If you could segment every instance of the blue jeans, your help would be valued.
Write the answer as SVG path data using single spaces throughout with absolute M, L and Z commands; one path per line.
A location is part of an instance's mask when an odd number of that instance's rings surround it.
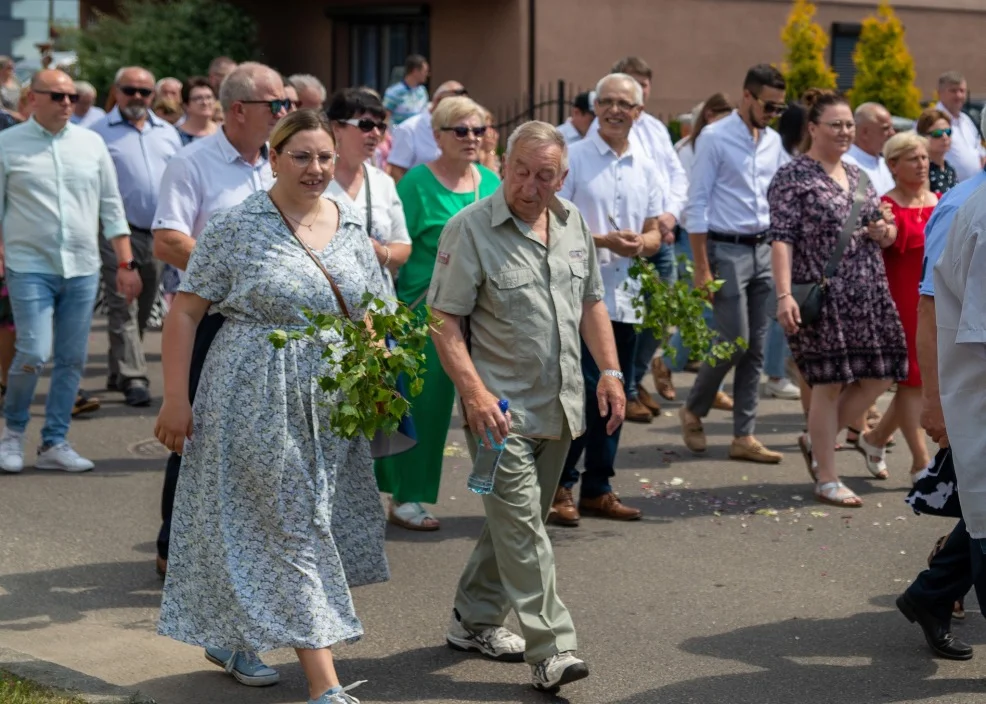
M 616 474 L 614 467 L 621 431 L 619 427 L 611 436 L 606 433 L 607 418 L 600 416 L 596 394 L 600 371 L 583 341 L 581 362 L 585 383 L 586 410 L 586 432 L 572 441 L 565 463 L 559 486 L 571 489 L 580 479 L 577 464 L 581 455 L 585 452 L 584 471 L 582 478 L 581 498 L 590 499 L 612 492 L 609 479 Z M 636 335 L 633 325 L 628 323 L 612 322 L 618 359 L 622 369 L 632 369 Z M 630 377 L 624 374 L 624 387 L 628 385 Z
M 764 372 L 772 379 L 786 378 L 785 362 L 791 355 L 784 331 L 776 320 L 772 320 L 769 327 L 765 349 Z
M 45 365 L 53 358 L 50 387 L 46 407 L 45 424 L 42 430 L 42 443 L 46 446 L 63 442 L 68 432 L 73 408 L 86 362 L 88 339 L 99 282 L 99 274 L 68 278 L 55 275 L 16 272 L 7 269 L 6 282 L 16 330 L 16 352 L 9 374 L 8 390 L 4 404 L 4 414 L 7 427 L 18 432 L 26 430 L 30 417 L 30 409 L 37 383 Z
M 636 398 L 637 394 L 636 389 L 649 369 L 650 364 L 662 341 L 657 339 L 650 330 L 644 330 L 637 335 L 636 347 L 632 369 L 628 375 L 627 394 L 628 399 Z M 674 244 L 663 244 L 657 252 L 648 259 L 654 265 L 661 280 L 672 284 L 677 281 L 678 275 Z
M 690 359 L 691 351 L 684 345 L 680 333 L 675 332 L 668 345 L 676 351 L 673 361 L 669 355 L 665 355 L 665 364 L 672 372 L 681 372 Z M 687 231 L 679 228 L 680 235 L 675 245 L 678 252 L 683 253 L 691 263 L 694 259 Z M 705 308 L 703 312 L 703 319 L 710 330 L 715 330 L 714 316 L 711 308 Z M 683 264 L 679 267 L 678 274 L 679 279 L 690 279 L 686 268 Z

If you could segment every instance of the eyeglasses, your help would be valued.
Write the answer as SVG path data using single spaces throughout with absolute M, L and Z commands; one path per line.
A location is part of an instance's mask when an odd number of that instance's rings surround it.
M 189 100 L 190 103 L 209 103 L 215 101 L 215 95 L 211 94 L 204 94 L 192 97 Z
M 356 127 L 362 132 L 369 133 L 374 129 L 378 129 L 381 133 L 385 133 L 388 126 L 386 121 L 376 121 L 366 118 L 361 119 L 351 118 L 353 119 L 340 120 L 341 123 Z
M 758 96 L 754 96 L 754 99 L 762 106 L 765 115 L 773 115 L 778 116 L 784 113 L 787 109 L 787 104 L 785 103 L 765 101 Z
M 454 89 L 455 90 L 446 91 L 446 95 L 459 96 L 464 96 L 468 95 L 468 90 L 464 88 Z
M 951 136 L 953 131 L 952 128 L 945 128 L 943 129 L 939 129 L 933 130 L 928 133 L 928 136 L 932 138 L 940 138 L 944 136 Z
M 596 103 L 603 108 L 607 109 L 615 106 L 621 110 L 627 112 L 638 106 L 636 104 L 623 100 L 619 100 L 612 98 L 597 98 Z
M 277 116 L 283 111 L 287 112 L 291 110 L 292 102 L 289 98 L 284 99 L 262 100 L 245 100 L 237 101 L 246 104 L 257 104 L 269 106 L 272 116 Z
M 38 94 L 49 95 L 52 102 L 61 103 L 67 98 L 71 104 L 75 104 L 79 102 L 80 98 L 80 95 L 76 93 L 71 93 L 33 89 L 33 92 Z
M 147 98 L 151 96 L 153 92 L 153 89 L 130 86 L 120 86 L 119 89 L 123 94 L 129 97 L 133 97 L 138 95 L 142 98 Z
M 855 122 L 851 121 L 833 121 L 831 122 L 821 123 L 837 132 L 845 131 L 847 132 L 851 132 L 855 130 L 856 126 Z
M 317 158 L 319 166 L 324 169 L 330 166 L 333 162 L 335 155 L 333 152 L 321 152 L 316 155 L 310 152 L 304 152 L 284 151 L 283 153 L 288 155 L 296 167 L 305 169 Z
M 445 132 L 451 132 L 457 139 L 464 140 L 471 134 L 478 138 L 483 137 L 488 130 L 488 126 L 472 127 L 468 127 L 459 125 L 461 126 L 447 127 L 440 128 L 440 131 Z

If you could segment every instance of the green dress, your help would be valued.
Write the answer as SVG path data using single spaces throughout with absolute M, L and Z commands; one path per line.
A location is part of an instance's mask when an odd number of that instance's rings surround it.
M 426 369 L 422 394 L 413 399 L 411 411 L 418 439 L 417 445 L 406 453 L 375 461 L 375 473 L 380 491 L 392 494 L 395 503 L 437 503 L 445 445 L 455 394 L 454 386 L 444 371 L 433 343 L 429 340 L 426 349 Z M 475 193 L 454 193 L 441 184 L 425 164 L 410 169 L 397 184 L 397 191 L 402 201 L 412 248 L 410 257 L 400 270 L 397 283 L 398 298 L 410 306 L 428 291 L 437 257 L 437 247 L 442 230 L 450 218 L 475 200 Z M 499 178 L 491 171 L 477 164 L 480 174 L 479 197 L 484 198 L 494 193 L 499 185 Z M 423 297 L 416 310 L 424 311 L 425 301 Z

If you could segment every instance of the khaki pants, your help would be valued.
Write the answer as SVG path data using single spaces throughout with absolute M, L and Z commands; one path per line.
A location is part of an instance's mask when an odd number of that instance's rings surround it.
M 546 440 L 510 435 L 496 472 L 493 492 L 483 497 L 487 520 L 477 544 L 461 576 L 454 604 L 465 628 L 476 631 L 502 625 L 511 607 L 517 613 L 526 645 L 525 660 L 532 665 L 559 652 L 575 650 L 577 646 L 574 626 L 569 612 L 556 593 L 555 564 L 552 547 L 543 522 L 550 509 L 572 438 L 566 423 L 561 440 Z M 470 453 L 474 458 L 477 448 L 476 441 L 467 429 Z

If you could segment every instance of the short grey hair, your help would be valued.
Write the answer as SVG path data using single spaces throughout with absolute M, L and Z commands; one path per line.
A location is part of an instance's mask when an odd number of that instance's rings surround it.
M 152 84 L 155 80 L 153 73 L 144 67 L 138 66 L 124 66 L 119 69 L 115 75 L 114 81 L 114 85 L 119 85 L 123 76 L 127 71 L 138 70 L 146 72 L 150 76 Z
M 938 80 L 938 85 L 939 89 L 944 87 L 966 83 L 966 80 L 962 73 L 955 71 L 947 71 L 940 76 Z
M 259 79 L 275 77 L 280 81 L 280 75 L 268 66 L 257 62 L 246 62 L 239 65 L 225 77 L 219 90 L 219 100 L 224 113 L 229 112 L 234 102 L 256 99 L 257 83 Z
M 168 82 L 172 81 L 178 83 L 179 87 L 183 85 L 181 81 L 174 77 L 165 77 L 157 81 L 155 85 L 155 90 L 159 92 L 164 85 Z
M 561 170 L 564 174 L 568 169 L 568 154 L 567 147 L 564 137 L 554 125 L 540 121 L 528 121 L 517 127 L 509 136 L 506 147 L 505 158 L 509 157 L 515 147 L 521 143 L 539 147 L 558 146 L 561 151 Z
M 94 97 L 98 94 L 95 88 L 89 81 L 79 80 L 75 82 L 77 93 L 81 95 L 90 95 Z
M 305 89 L 312 89 L 318 91 L 321 97 L 321 102 L 324 103 L 327 97 L 327 90 L 320 80 L 316 77 L 310 74 L 294 74 L 288 78 L 287 82 L 293 86 L 296 90 L 300 92 Z
M 595 87 L 596 99 L 606 84 L 611 82 L 620 81 L 628 83 L 632 88 L 635 103 L 638 105 L 643 105 L 643 90 L 639 82 L 627 73 L 611 73 L 601 78 Z

